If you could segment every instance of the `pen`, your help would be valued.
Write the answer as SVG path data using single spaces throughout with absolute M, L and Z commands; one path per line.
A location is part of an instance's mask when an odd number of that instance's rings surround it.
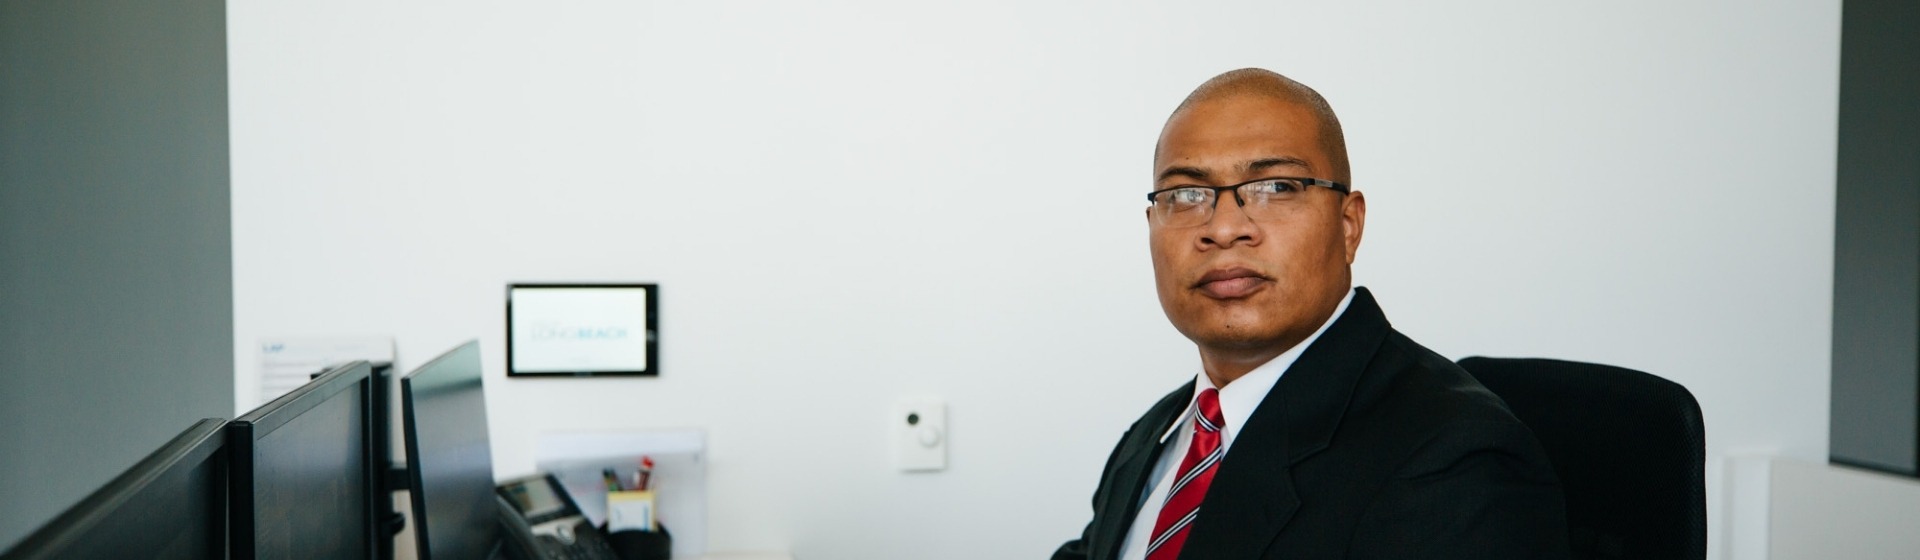
M 612 468 L 603 469 L 603 478 L 608 491 L 613 492 L 618 492 L 623 490 L 616 474 Z
M 636 489 L 642 491 L 650 490 L 651 477 L 651 473 L 653 466 L 653 460 L 648 456 L 643 456 L 641 462 L 641 467 L 636 476 Z

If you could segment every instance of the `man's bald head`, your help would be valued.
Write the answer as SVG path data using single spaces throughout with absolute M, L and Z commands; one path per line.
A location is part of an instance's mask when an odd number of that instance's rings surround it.
M 1326 153 L 1333 167 L 1329 179 L 1350 183 L 1351 177 L 1343 131 L 1337 116 L 1328 102 L 1318 92 L 1307 86 L 1275 72 L 1258 68 L 1243 68 L 1218 75 L 1197 87 L 1168 117 L 1168 124 L 1191 108 L 1208 102 L 1242 96 L 1260 96 L 1296 105 L 1307 110 L 1317 121 L 1318 143 Z M 1156 145 L 1156 161 L 1160 146 Z
M 1146 210 L 1157 288 L 1162 306 L 1172 324 L 1200 347 L 1204 369 L 1218 388 L 1301 343 L 1330 318 L 1351 289 L 1351 268 L 1363 233 L 1366 203 L 1362 192 L 1292 183 L 1258 183 L 1277 176 L 1350 182 L 1343 133 L 1330 105 L 1309 87 L 1266 70 L 1246 69 L 1221 74 L 1198 87 L 1170 116 L 1155 147 L 1153 202 Z M 1221 189 L 1238 186 L 1230 195 Z

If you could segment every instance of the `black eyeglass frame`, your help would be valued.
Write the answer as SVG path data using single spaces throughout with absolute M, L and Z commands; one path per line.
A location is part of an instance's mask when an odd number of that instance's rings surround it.
M 1323 179 L 1298 177 L 1264 177 L 1229 186 L 1220 187 L 1193 185 L 1182 185 L 1153 191 L 1147 194 L 1147 199 L 1150 204 L 1154 203 L 1157 195 L 1178 190 L 1191 189 L 1204 189 L 1213 191 L 1215 198 L 1214 205 L 1216 207 L 1221 198 L 1217 196 L 1223 192 L 1231 191 L 1234 195 L 1237 205 L 1241 207 L 1245 207 L 1245 198 L 1237 191 L 1242 187 L 1256 183 L 1271 181 L 1296 181 L 1306 186 L 1318 186 L 1333 190 L 1343 195 L 1349 194 L 1351 190 L 1348 185 Z

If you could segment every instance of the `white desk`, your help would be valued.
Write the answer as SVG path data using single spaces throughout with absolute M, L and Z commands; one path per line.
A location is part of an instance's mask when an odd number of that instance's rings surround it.
M 415 560 L 417 555 L 413 532 L 414 524 L 410 510 L 411 502 L 406 490 L 394 493 L 394 502 L 396 510 L 402 513 L 407 519 L 406 525 L 396 537 L 395 560 Z M 792 554 L 776 552 L 757 552 L 728 551 L 724 552 L 711 552 L 695 557 L 675 560 L 793 560 Z

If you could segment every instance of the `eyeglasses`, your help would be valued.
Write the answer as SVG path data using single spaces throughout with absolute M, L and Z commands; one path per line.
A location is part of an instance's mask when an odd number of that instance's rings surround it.
M 1239 207 L 1252 219 L 1258 221 L 1271 221 L 1282 217 L 1306 197 L 1307 187 L 1314 186 L 1328 188 L 1344 195 L 1351 191 L 1348 185 L 1315 178 L 1271 177 L 1223 187 L 1185 185 L 1153 191 L 1147 195 L 1151 205 L 1148 211 L 1155 225 L 1167 227 L 1187 227 L 1201 225 L 1210 221 L 1218 204 L 1220 193 L 1231 191 Z

